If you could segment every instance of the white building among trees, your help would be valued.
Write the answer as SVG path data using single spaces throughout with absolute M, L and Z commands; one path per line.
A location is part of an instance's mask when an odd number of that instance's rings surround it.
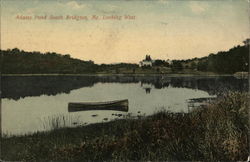
M 146 66 L 150 66 L 151 67 L 152 66 L 154 61 L 151 59 L 150 55 L 146 55 L 146 58 L 143 60 L 139 62 L 139 66 L 141 67 Z

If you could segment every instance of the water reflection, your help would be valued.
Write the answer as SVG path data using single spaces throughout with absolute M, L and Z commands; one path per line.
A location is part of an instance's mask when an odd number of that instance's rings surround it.
M 150 94 L 151 89 L 153 84 L 149 83 L 147 83 L 143 82 L 145 83 L 141 82 L 141 86 L 144 90 L 145 89 L 146 94 Z
M 229 90 L 234 91 L 247 91 L 249 86 L 247 79 L 238 79 L 232 76 L 216 77 L 179 77 L 157 76 L 92 76 L 30 76 L 3 76 L 2 79 L 2 84 L 1 88 L 2 92 L 2 98 L 7 98 L 17 100 L 29 96 L 51 95 L 55 95 L 63 93 L 68 94 L 70 93 L 70 91 L 84 87 L 91 87 L 98 83 L 141 83 L 141 88 L 145 89 L 145 93 L 148 94 L 151 92 L 152 88 L 159 89 L 170 87 L 183 88 L 187 88 L 201 90 L 205 91 L 209 93 L 209 95 L 218 95 L 221 93 Z
M 151 90 L 151 88 L 145 88 L 146 94 L 149 94 Z
M 158 111 L 163 110 L 174 112 L 188 112 L 187 104 L 187 100 L 193 98 L 201 98 L 216 97 L 222 92 L 229 90 L 240 91 L 248 91 L 248 79 L 239 79 L 232 77 L 179 77 L 157 76 L 147 77 L 149 76 L 104 76 L 100 77 L 96 76 L 52 76 L 16 77 L 2 77 L 2 122 L 3 132 L 8 132 L 12 134 L 21 134 L 38 131 L 48 130 L 42 126 L 44 119 L 49 129 L 55 119 L 64 120 L 66 118 L 70 126 L 86 125 L 91 123 L 104 122 L 127 117 L 140 117 L 146 115 L 150 115 Z M 121 100 L 128 99 L 129 103 L 129 108 L 128 112 L 123 112 L 111 110 L 104 110 L 68 112 L 68 103 L 85 102 L 95 102 Z M 52 116 L 56 118 L 48 118 Z

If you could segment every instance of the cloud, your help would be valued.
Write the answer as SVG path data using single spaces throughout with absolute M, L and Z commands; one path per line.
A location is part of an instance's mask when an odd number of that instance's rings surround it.
M 164 25 L 168 25 L 168 23 L 166 22 L 161 21 L 160 24 Z
M 163 4 L 163 5 L 168 4 L 168 0 L 158 0 L 158 3 Z
M 115 14 L 119 12 L 121 12 L 122 8 L 116 5 L 106 4 L 108 5 L 103 5 L 95 6 L 91 7 L 94 8 L 92 9 L 103 14 Z
M 114 5 L 110 5 L 112 4 L 105 6 L 112 10 L 114 10 L 118 8 L 118 6 Z
M 17 12 L 15 11 L 17 10 L 14 10 L 10 12 L 13 17 L 17 17 L 15 16 L 20 15 L 31 16 L 36 14 L 39 13 L 39 8 L 37 7 L 33 7 L 35 8 L 28 8 L 24 10 Z
M 28 15 L 32 15 L 39 9 L 35 8 L 30 8 L 26 9 L 23 13 L 27 14 Z
M 77 9 L 75 10 L 80 9 L 87 7 L 83 4 L 79 4 L 78 2 L 74 1 L 69 1 L 71 2 L 67 2 L 66 5 L 71 8 L 73 9 Z
M 118 6 L 109 4 L 109 5 L 104 6 L 104 8 L 106 11 L 107 12 L 112 13 L 116 13 L 122 9 Z
M 203 2 L 204 3 L 200 2 L 194 1 L 192 2 L 190 2 L 189 5 L 190 8 L 193 13 L 198 14 L 205 12 L 208 8 L 209 6 L 207 4 Z

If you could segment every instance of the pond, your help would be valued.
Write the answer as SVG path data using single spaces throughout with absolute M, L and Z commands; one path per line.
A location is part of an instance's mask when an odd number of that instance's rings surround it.
M 48 130 L 55 126 L 55 121 L 60 121 L 64 122 L 63 126 L 76 126 L 109 121 L 117 119 L 121 119 L 129 115 L 132 116 L 150 115 L 156 112 L 164 110 L 175 112 L 188 112 L 187 103 L 187 99 L 197 98 L 212 97 L 217 96 L 226 91 L 248 91 L 248 80 L 244 79 L 236 78 L 232 76 L 176 76 L 172 77 L 163 75 L 165 76 L 6 76 L 2 77 L 2 133 L 9 135 L 18 135 Z M 68 102 L 94 102 L 120 100 L 128 98 L 129 104 L 129 108 L 128 112 L 123 112 L 108 110 L 104 110 L 68 112 Z

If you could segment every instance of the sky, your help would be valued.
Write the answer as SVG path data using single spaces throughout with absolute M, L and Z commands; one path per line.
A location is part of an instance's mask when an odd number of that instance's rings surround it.
M 54 52 L 62 54 L 69 54 L 74 58 L 78 58 L 84 60 L 92 60 L 96 63 L 117 63 L 121 62 L 136 63 L 144 59 L 145 55 L 151 55 L 151 59 L 187 59 L 197 57 L 202 57 L 220 51 L 225 51 L 237 45 L 241 45 L 243 40 L 250 37 L 250 13 L 248 0 L 213 0 L 211 1 L 158 0 L 86 0 L 1 0 L 1 50 L 16 48 L 27 51 Z M 88 18 L 77 20 L 72 17 L 77 17 Z M 39 16 L 46 16 L 46 19 L 38 19 Z M 131 19 L 124 19 L 128 15 Z M 114 19 L 121 16 L 121 19 Z M 66 19 L 67 15 L 71 19 Z M 60 19 L 50 19 L 56 17 Z M 23 19 L 28 17 L 31 19 Z

